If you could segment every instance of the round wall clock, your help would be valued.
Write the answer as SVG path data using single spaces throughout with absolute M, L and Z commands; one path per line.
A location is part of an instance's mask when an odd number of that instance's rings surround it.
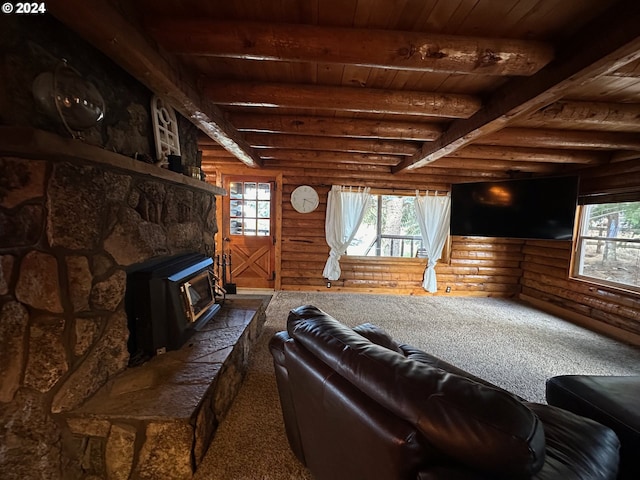
M 315 189 L 307 185 L 303 185 L 296 188 L 291 195 L 291 204 L 295 210 L 301 213 L 308 213 L 313 211 L 319 206 L 319 196 Z

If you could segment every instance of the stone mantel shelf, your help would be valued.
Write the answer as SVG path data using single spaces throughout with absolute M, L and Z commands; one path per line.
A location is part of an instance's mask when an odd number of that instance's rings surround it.
M 52 133 L 28 127 L 0 126 L 0 155 L 19 156 L 36 159 L 62 159 L 72 161 L 85 161 L 109 166 L 113 168 L 155 177 L 170 182 L 205 191 L 215 195 L 227 195 L 226 190 L 220 187 L 153 165 L 73 139 L 64 138 Z

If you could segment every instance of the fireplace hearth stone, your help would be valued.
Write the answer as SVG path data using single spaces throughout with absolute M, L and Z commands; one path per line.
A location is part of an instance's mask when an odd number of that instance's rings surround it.
M 260 333 L 265 320 L 264 312 L 270 297 L 236 296 L 227 299 L 219 312 L 180 349 L 156 356 L 141 366 L 127 369 L 112 379 L 82 406 L 64 415 L 68 427 L 67 448 L 75 449 L 76 467 L 99 478 L 174 479 L 190 479 L 204 455 L 219 423 L 223 419 L 239 389 L 247 369 L 249 353 Z

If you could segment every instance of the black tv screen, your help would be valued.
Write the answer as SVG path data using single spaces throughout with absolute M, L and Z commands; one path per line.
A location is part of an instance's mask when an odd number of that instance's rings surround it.
M 571 240 L 573 232 L 578 190 L 578 176 L 565 176 L 564 177 L 540 178 L 457 184 L 452 185 L 451 194 L 451 235 L 539 239 Z

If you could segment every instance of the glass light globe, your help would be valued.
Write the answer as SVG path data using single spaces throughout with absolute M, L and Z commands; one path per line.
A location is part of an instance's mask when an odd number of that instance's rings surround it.
M 48 115 L 53 118 L 60 118 L 68 129 L 78 131 L 93 127 L 104 118 L 105 110 L 105 102 L 97 88 L 90 82 L 84 79 L 64 62 L 52 72 L 44 72 L 35 79 L 32 86 L 32 91 L 35 99 Z

